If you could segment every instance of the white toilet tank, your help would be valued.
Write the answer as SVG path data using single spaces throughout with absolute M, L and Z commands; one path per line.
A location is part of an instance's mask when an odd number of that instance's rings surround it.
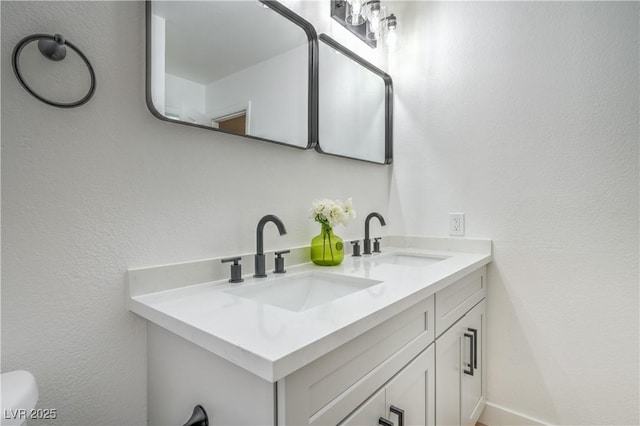
M 33 413 L 34 408 L 38 399 L 38 391 L 36 382 L 34 376 L 29 372 L 22 370 L 17 370 L 0 374 L 0 382 L 1 386 L 0 395 L 1 404 L 0 421 L 0 425 L 5 426 L 24 425 L 26 421 Z

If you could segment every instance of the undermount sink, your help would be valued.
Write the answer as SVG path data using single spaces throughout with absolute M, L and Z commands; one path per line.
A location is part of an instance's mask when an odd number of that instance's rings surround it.
M 366 260 L 377 264 L 389 264 L 412 267 L 422 267 L 429 266 L 447 259 L 447 257 L 441 256 L 435 256 L 413 253 L 397 253 L 384 254 L 376 256 L 366 259 Z
M 247 286 L 226 290 L 227 293 L 268 305 L 279 307 L 291 311 L 300 312 L 343 297 L 350 294 L 383 282 L 376 280 L 345 276 L 329 273 L 313 271 L 303 273 L 281 277 Z

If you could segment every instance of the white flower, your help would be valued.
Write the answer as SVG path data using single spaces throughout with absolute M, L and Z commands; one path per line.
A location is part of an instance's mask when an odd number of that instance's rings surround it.
M 315 220 L 333 227 L 339 224 L 347 224 L 356 217 L 356 213 L 353 207 L 352 199 L 350 197 L 344 204 L 339 200 L 332 200 L 324 199 L 313 201 L 312 204 L 311 214 L 314 219 Z
M 324 209 L 325 211 L 325 206 L 331 201 L 324 199 L 320 200 L 316 200 L 312 203 L 312 207 L 311 211 L 312 217 L 314 217 L 319 214 L 323 214 Z
M 348 219 L 348 217 L 345 213 L 343 207 L 337 202 L 329 205 L 325 208 L 324 215 L 329 221 L 332 228 L 338 224 L 345 223 L 345 219 Z
M 348 198 L 345 203 L 344 208 L 345 214 L 347 215 L 347 219 L 345 223 L 346 224 L 350 221 L 356 218 L 356 212 L 353 208 L 352 198 Z

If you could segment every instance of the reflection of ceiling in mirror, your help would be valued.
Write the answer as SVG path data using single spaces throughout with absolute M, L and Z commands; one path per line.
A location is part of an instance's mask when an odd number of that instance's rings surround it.
M 152 5 L 152 13 L 166 19 L 166 72 L 202 84 L 207 84 L 308 42 L 307 37 L 302 29 L 274 11 L 263 7 L 257 0 L 241 1 L 213 1 L 154 1 Z

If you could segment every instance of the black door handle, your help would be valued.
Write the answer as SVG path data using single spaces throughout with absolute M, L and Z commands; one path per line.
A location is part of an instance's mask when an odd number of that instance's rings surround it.
M 404 426 L 404 410 L 401 409 L 393 405 L 391 405 L 389 409 L 390 412 L 397 415 L 398 417 L 398 426 Z
M 394 423 L 382 417 L 380 417 L 378 423 L 379 425 L 384 426 L 394 426 Z
M 473 368 L 477 370 L 477 358 L 478 360 L 477 351 L 477 335 L 478 329 L 468 328 L 468 331 L 471 331 L 473 334 L 473 346 L 474 350 L 473 363 Z
M 193 410 L 191 418 L 182 426 L 208 426 L 209 424 L 207 413 L 201 405 L 196 405 Z
M 470 339 L 469 350 L 470 363 L 466 365 L 465 369 L 463 371 L 465 374 L 473 376 L 474 375 L 474 371 L 473 367 L 474 363 L 474 353 L 473 349 L 474 341 L 474 337 L 473 335 L 468 333 L 464 333 L 464 337 Z M 466 367 L 469 367 L 469 370 L 466 369 Z

